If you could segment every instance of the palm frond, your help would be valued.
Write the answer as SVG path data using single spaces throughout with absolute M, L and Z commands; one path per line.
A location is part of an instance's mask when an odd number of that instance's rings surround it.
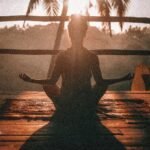
M 121 17 L 123 17 L 124 16 L 127 9 L 128 5 L 130 1 L 131 0 L 112 0 L 112 7 L 117 10 L 117 14 L 120 18 L 120 23 L 119 21 L 120 25 L 122 31 L 123 25 L 123 21 L 122 23 Z
M 111 8 L 111 4 L 109 0 L 97 0 L 98 8 L 98 10 L 100 14 L 102 17 L 106 17 L 109 18 L 110 16 Z M 104 25 L 108 25 L 110 33 L 110 36 L 112 36 L 111 23 L 109 20 L 108 22 L 104 22 L 103 25 L 104 27 Z
M 27 17 L 33 10 L 34 9 L 36 9 L 36 7 L 40 2 L 42 0 L 30 0 L 26 14 Z
M 27 17 L 33 10 L 34 9 L 35 9 L 38 4 L 39 4 L 41 0 L 30 0 L 27 10 L 26 15 Z M 26 19 L 25 21 L 24 19 L 23 26 L 25 26 Z
M 110 15 L 110 11 L 111 7 L 109 0 L 97 0 L 98 4 L 98 10 L 101 15 L 101 16 L 105 16 L 106 17 Z
M 59 49 L 62 35 L 64 27 L 64 25 L 65 21 L 63 20 L 61 20 L 58 28 L 55 41 L 53 49 Z M 63 8 L 61 14 L 62 17 L 65 17 L 67 15 L 68 9 L 68 1 L 70 0 L 63 0 Z M 50 67 L 49 65 L 48 75 L 46 76 L 50 77 L 52 73 L 54 67 L 54 63 L 56 58 L 54 55 L 51 60 Z
M 56 39 L 55 40 L 54 49 L 58 49 L 59 48 L 62 35 L 64 29 L 64 25 L 65 21 L 63 19 L 61 22 L 60 20 L 59 26 L 57 32 Z M 63 6 L 61 14 L 62 17 L 65 17 L 67 15 L 68 9 L 68 1 L 70 0 L 63 0 Z
M 44 0 L 43 3 L 46 11 L 48 15 L 50 15 L 57 16 L 59 11 L 59 4 L 58 0 Z
M 37 4 L 38 6 L 40 2 L 44 2 L 43 3 L 45 7 L 45 9 L 48 15 L 52 15 L 56 16 L 58 14 L 59 10 L 59 2 L 58 1 L 60 0 L 30 0 L 26 14 L 27 17 L 35 8 L 36 10 Z M 25 21 L 27 20 L 24 20 L 23 27 L 25 25 Z

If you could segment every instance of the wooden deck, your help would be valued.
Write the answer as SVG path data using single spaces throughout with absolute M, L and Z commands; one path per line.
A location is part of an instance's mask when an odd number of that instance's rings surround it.
M 43 92 L 34 92 L 18 92 L 14 93 L 10 92 L 0 92 L 0 150 L 17 150 L 32 136 L 34 136 L 30 142 L 33 144 L 37 142 L 43 142 L 47 137 L 52 135 L 48 130 L 51 124 L 49 120 L 53 113 L 55 109 L 51 102 Z M 101 118 L 101 122 L 119 142 L 123 144 L 127 149 L 132 150 L 150 150 L 150 92 L 107 92 L 103 97 L 99 105 L 101 108 L 101 113 L 98 114 Z M 103 136 L 107 137 L 108 133 L 103 132 Z M 41 129 L 41 132 L 37 132 Z M 33 135 L 36 132 L 37 134 Z

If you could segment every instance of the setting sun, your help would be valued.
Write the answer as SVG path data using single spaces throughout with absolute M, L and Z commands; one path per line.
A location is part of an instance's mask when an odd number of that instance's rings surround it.
M 70 2 L 69 0 L 69 4 L 68 7 L 69 5 L 69 10 L 68 11 L 70 12 L 67 12 L 71 15 L 72 14 L 78 14 L 85 15 L 86 13 L 86 11 L 89 5 L 90 1 L 91 0 L 81 0 L 83 1 L 79 0 L 71 0 Z
M 96 0 L 81 0 L 83 1 L 79 0 L 74 1 L 76 0 L 70 0 L 68 6 L 68 15 L 77 14 L 83 15 L 87 15 L 86 13 L 88 8 L 88 13 L 93 16 L 95 16 L 99 15 L 96 9 L 95 10 L 96 4 Z M 90 25 L 99 27 L 100 25 L 100 24 L 95 22 L 91 22 Z M 90 4 L 92 7 L 89 8 Z

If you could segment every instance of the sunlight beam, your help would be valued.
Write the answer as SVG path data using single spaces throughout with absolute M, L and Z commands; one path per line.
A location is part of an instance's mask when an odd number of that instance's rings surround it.
M 86 8 L 88 8 L 89 2 L 89 0 L 70 0 L 68 5 L 69 7 L 68 14 L 70 15 L 75 14 L 86 15 Z

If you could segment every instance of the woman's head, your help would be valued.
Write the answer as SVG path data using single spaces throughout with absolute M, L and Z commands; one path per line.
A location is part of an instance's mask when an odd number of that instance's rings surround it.
M 72 15 L 71 18 L 71 20 L 68 25 L 68 29 L 70 37 L 72 42 L 77 43 L 79 44 L 83 42 L 84 37 L 85 37 L 88 26 L 87 18 L 84 16 L 76 15 Z

